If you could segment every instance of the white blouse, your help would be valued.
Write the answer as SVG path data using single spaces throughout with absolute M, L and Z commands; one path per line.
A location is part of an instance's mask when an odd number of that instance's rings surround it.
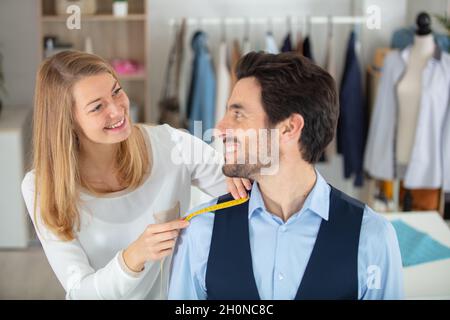
M 34 190 L 34 170 L 27 173 L 22 183 L 22 193 L 40 241 L 50 264 L 66 292 L 66 299 L 167 299 L 167 291 L 168 273 L 172 257 L 167 257 L 163 263 L 149 261 L 142 272 L 134 273 L 127 269 L 122 258 L 122 251 L 138 238 L 149 224 L 166 222 L 184 215 L 189 208 L 191 185 L 195 186 L 212 196 L 216 197 L 227 192 L 225 180 L 221 170 L 224 158 L 211 147 L 197 138 L 166 125 L 152 127 L 140 126 L 144 133 L 152 160 L 151 172 L 140 187 L 134 190 L 125 190 L 108 194 L 104 196 L 94 196 L 83 190 L 80 196 L 79 210 L 81 219 L 80 230 L 73 241 L 62 241 L 43 224 L 37 207 L 37 222 L 33 216 Z

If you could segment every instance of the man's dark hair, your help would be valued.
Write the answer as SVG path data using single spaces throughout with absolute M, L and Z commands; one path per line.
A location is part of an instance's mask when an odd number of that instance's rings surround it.
M 292 53 L 270 54 L 259 52 L 251 52 L 241 58 L 236 68 L 236 73 L 238 80 L 249 77 L 255 77 L 261 86 L 262 104 L 268 117 L 269 125 L 273 126 L 287 118 L 294 113 L 300 114 L 304 119 L 304 126 L 299 143 L 302 156 L 304 160 L 310 163 L 318 162 L 326 147 L 333 139 L 339 114 L 339 105 L 335 82 L 331 75 L 308 59 L 298 54 Z

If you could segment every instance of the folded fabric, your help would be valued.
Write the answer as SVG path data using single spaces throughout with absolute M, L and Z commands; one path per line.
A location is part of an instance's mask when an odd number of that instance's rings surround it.
M 439 260 L 450 258 L 450 248 L 440 243 L 427 234 L 416 229 L 401 220 L 395 220 L 391 222 L 396 231 L 399 243 L 402 258 L 403 266 L 406 267 Z

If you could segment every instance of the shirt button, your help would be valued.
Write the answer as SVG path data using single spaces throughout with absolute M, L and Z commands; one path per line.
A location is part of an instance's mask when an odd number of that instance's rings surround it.
M 283 232 L 287 231 L 286 230 L 286 226 L 284 225 L 280 227 L 280 231 Z
M 278 274 L 278 278 L 280 281 L 284 280 L 284 275 L 281 273 Z

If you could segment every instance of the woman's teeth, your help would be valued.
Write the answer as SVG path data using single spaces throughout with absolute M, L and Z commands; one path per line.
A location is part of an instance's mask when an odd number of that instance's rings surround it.
M 124 122 L 125 118 L 121 118 L 123 119 L 118 122 L 110 126 L 105 127 L 108 129 L 113 129 L 121 126 Z

